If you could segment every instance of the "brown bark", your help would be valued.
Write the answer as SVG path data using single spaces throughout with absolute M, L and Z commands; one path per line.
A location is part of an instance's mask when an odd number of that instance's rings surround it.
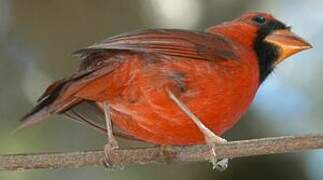
M 246 140 L 228 142 L 227 144 L 217 145 L 216 148 L 216 154 L 219 159 L 226 158 L 232 158 L 272 154 L 285 153 L 323 148 L 323 135 L 308 135 L 304 136 L 290 136 L 269 138 Z M 134 166 L 152 164 L 184 163 L 208 160 L 211 156 L 210 146 L 206 145 L 196 145 L 192 146 L 180 146 L 158 147 L 150 148 L 128 149 L 115 150 L 111 157 L 112 162 L 114 166 L 118 167 Z M 9 171 L 29 169 L 42 169 L 47 168 L 51 169 L 56 168 L 76 168 L 88 166 L 102 166 L 105 156 L 103 151 L 85 151 L 81 152 L 60 152 L 50 153 L 16 154 L 0 155 L 0 171 L 8 170 Z

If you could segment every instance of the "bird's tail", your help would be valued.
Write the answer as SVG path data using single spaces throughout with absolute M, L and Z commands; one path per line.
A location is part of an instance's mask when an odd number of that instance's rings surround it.
M 15 130 L 18 131 L 24 128 L 30 127 L 41 122 L 53 114 L 62 112 L 63 111 L 72 105 L 77 103 L 81 100 L 75 97 L 64 97 L 64 95 L 62 95 L 62 91 L 68 82 L 67 80 L 59 80 L 50 85 L 39 99 L 38 98 L 38 103 L 31 111 L 21 118 L 21 125 Z
M 48 105 L 45 105 L 45 103 L 39 103 L 32 109 L 33 110 L 21 118 L 21 122 L 20 126 L 15 130 L 18 131 L 24 128 L 30 127 L 36 124 L 37 124 L 42 121 L 49 117 L 51 114 L 47 109 Z
M 37 100 L 38 104 L 27 114 L 21 119 L 21 124 L 18 130 L 35 125 L 44 120 L 50 116 L 54 114 L 60 114 L 64 113 L 68 111 L 79 104 L 86 100 L 76 95 L 76 94 L 89 83 L 103 76 L 108 74 L 117 68 L 119 64 L 119 60 L 117 63 L 106 65 L 103 67 L 84 69 L 81 71 L 71 75 L 70 77 L 55 82 L 48 87 L 41 97 Z M 100 92 L 100 90 L 97 91 Z

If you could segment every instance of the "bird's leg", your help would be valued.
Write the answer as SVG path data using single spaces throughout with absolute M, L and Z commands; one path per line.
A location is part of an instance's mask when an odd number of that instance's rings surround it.
M 212 147 L 212 150 L 213 158 L 210 160 L 213 165 L 213 168 L 218 170 L 222 171 L 226 169 L 228 165 L 228 159 L 223 159 L 219 161 L 217 160 L 215 150 L 215 144 L 222 144 L 227 142 L 226 140 L 216 135 L 201 122 L 195 114 L 182 102 L 169 90 L 167 90 L 168 95 L 171 100 L 175 102 L 178 107 L 189 117 L 191 118 L 191 119 L 197 126 L 203 134 L 206 142 L 208 144 Z
M 111 159 L 110 159 L 112 151 L 119 148 L 118 143 L 116 139 L 113 134 L 112 123 L 110 112 L 110 108 L 108 103 L 107 102 L 103 102 L 102 105 L 104 112 L 104 114 L 106 122 L 107 137 L 108 143 L 105 145 L 104 150 L 106 156 L 105 165 L 109 167 L 112 166 Z

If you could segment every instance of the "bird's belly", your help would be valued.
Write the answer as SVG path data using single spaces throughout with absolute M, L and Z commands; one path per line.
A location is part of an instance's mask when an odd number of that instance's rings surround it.
M 181 74 L 182 78 L 156 79 L 156 77 L 161 77 L 154 75 L 148 76 L 144 73 L 139 73 L 133 79 L 132 83 L 128 83 L 127 86 L 119 96 L 110 101 L 112 109 L 112 116 L 113 122 L 123 130 L 133 136 L 139 139 L 157 144 L 199 144 L 204 142 L 203 135 L 197 127 L 186 114 L 181 111 L 171 99 L 167 96 L 166 89 L 172 90 L 208 128 L 212 130 L 215 134 L 220 135 L 233 126 L 245 112 L 249 106 L 254 96 L 257 84 L 239 84 L 237 78 L 236 82 L 230 78 L 233 75 L 222 75 L 218 73 L 208 72 L 206 70 L 198 71 L 190 68 L 180 68 L 175 68 L 177 73 Z M 167 70 L 175 69 L 167 66 Z M 200 66 L 196 62 L 193 66 Z M 203 61 L 201 65 L 203 68 Z

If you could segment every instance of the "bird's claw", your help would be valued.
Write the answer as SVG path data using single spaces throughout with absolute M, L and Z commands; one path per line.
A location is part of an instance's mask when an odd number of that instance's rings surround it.
M 109 142 L 104 146 L 104 150 L 105 156 L 104 165 L 107 167 L 113 167 L 113 161 L 111 160 L 111 156 L 114 150 L 119 148 L 118 144 L 116 140 L 113 140 Z
M 223 159 L 219 160 L 218 161 L 217 156 L 215 150 L 215 145 L 216 144 L 212 143 L 209 145 L 211 146 L 212 156 L 210 160 L 211 164 L 212 162 L 213 168 L 213 169 L 221 172 L 227 169 L 229 160 L 228 158 Z
M 215 162 L 215 164 L 213 164 L 213 169 L 221 172 L 227 169 L 229 160 L 226 158 L 225 159 L 221 159 L 221 160 Z

